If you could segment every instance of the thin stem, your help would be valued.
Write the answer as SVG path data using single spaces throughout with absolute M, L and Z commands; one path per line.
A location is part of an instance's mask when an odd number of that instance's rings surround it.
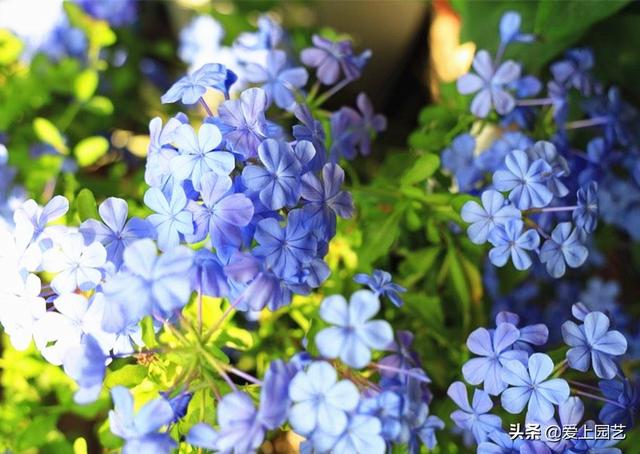
M 207 113 L 210 117 L 214 116 L 213 113 L 206 102 L 201 96 L 199 99 L 200 104 L 203 106 L 203 107 Z
M 600 389 L 597 387 L 580 382 L 573 380 L 571 380 L 567 379 L 567 382 L 573 385 L 578 386 L 595 391 L 600 392 Z
M 517 106 L 540 106 L 551 105 L 554 101 L 550 98 L 536 98 L 534 99 L 526 99 L 518 100 L 516 103 Z
M 230 305 L 221 316 L 219 320 L 208 330 L 202 338 L 202 344 L 206 344 L 211 337 L 215 332 L 222 324 L 227 317 L 235 310 L 235 305 L 239 303 L 239 298 L 230 304 Z
M 426 377 L 410 370 L 401 369 L 394 367 L 385 365 L 378 363 L 372 363 L 373 367 L 380 370 L 384 370 L 397 373 L 398 374 L 402 374 L 416 379 L 425 383 L 430 383 L 430 380 Z
M 607 403 L 617 406 L 621 408 L 626 408 L 621 404 L 617 402 L 607 399 L 603 397 L 599 396 L 583 391 L 573 388 L 572 391 L 576 394 L 589 398 Z
M 532 220 L 528 218 L 525 218 L 525 223 L 530 226 L 536 229 L 543 238 L 547 239 L 551 238 L 550 237 L 537 223 Z
M 602 117 L 595 117 L 590 119 L 580 120 L 565 123 L 565 129 L 576 129 L 589 127 L 602 125 L 608 123 L 609 119 L 606 117 L 600 116 Z
M 225 365 L 224 368 L 231 373 L 239 377 L 240 377 L 249 382 L 257 385 L 262 386 L 263 382 L 249 374 L 246 373 L 234 367 L 229 365 Z
M 203 298 L 202 289 L 199 289 L 198 296 L 198 323 L 199 333 L 200 337 L 202 335 L 203 327 Z
M 558 207 L 535 208 L 533 208 L 529 210 L 528 211 L 532 213 L 549 212 L 557 212 L 572 211 L 578 208 L 577 204 L 572 206 Z
M 330 98 L 351 82 L 354 80 L 346 77 L 345 79 L 338 83 L 318 97 L 314 103 L 316 107 L 320 106 L 326 102 Z

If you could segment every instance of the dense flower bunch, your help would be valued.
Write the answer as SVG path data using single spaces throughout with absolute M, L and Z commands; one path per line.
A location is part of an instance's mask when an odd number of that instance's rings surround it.
M 624 431 L 630 429 L 639 404 L 638 385 L 624 377 L 617 361 L 627 348 L 627 341 L 619 331 L 610 328 L 610 319 L 601 312 L 591 312 L 583 305 L 579 303 L 573 306 L 573 315 L 577 321 L 565 321 L 562 326 L 562 336 L 568 348 L 565 359 L 555 364 L 550 355 L 537 351 L 547 343 L 550 328 L 543 324 L 523 326 L 515 313 L 501 312 L 497 315 L 495 329 L 477 328 L 467 339 L 468 350 L 477 356 L 465 363 L 462 370 L 465 381 L 475 387 L 471 403 L 466 385 L 462 382 L 455 382 L 449 387 L 448 394 L 459 408 L 450 415 L 459 428 L 472 433 L 479 453 L 558 453 L 571 454 L 593 452 L 621 453 L 619 449 L 613 448 Z M 511 423 L 507 431 L 500 416 L 491 412 L 495 405 L 510 414 L 519 415 L 526 409 L 523 423 Z M 603 423 L 620 431 L 617 437 L 595 437 L 594 429 Z M 591 370 L 600 380 L 597 387 L 576 379 L 575 369 L 588 379 Z M 588 399 L 594 404 L 601 404 L 596 422 L 587 415 L 592 405 L 585 405 L 581 399 Z
M 0 321 L 15 348 L 24 349 L 33 341 L 45 360 L 60 366 L 79 384 L 74 399 L 79 404 L 91 403 L 100 396 L 108 366 L 118 359 L 135 357 L 142 363 L 157 354 L 183 349 L 188 367 L 173 383 L 172 387 L 134 411 L 134 395 L 123 385 L 110 388 L 114 406 L 108 417 L 112 433 L 124 440 L 124 452 L 168 452 L 178 445 L 170 430 L 186 416 L 193 393 L 190 383 L 205 383 L 217 401 L 217 425 L 202 422 L 188 427 L 187 443 L 219 452 L 242 454 L 259 450 L 267 434 L 287 424 L 307 440 L 301 449 L 306 452 L 383 453 L 393 444 L 407 445 L 413 454 L 436 444 L 435 432 L 445 426 L 439 418 L 429 415 L 430 381 L 411 347 L 413 336 L 406 331 L 395 334 L 387 321 L 371 319 L 380 311 L 380 297 L 387 297 L 396 306 L 402 305 L 402 287 L 392 282 L 390 274 L 377 269 L 372 276 L 358 274 L 354 280 L 371 288 L 354 293 L 349 302 L 339 294 L 324 299 L 319 312 L 327 326 L 316 334 L 314 353 L 303 350 L 287 362 L 282 359 L 271 361 L 262 380 L 235 367 L 214 342 L 233 310 L 251 314 L 266 308 L 273 311 L 290 304 L 293 295 L 306 295 L 326 281 L 330 271 L 323 259 L 336 229 L 336 218 L 352 216 L 352 197 L 343 190 L 344 173 L 337 158 L 369 153 L 371 139 L 384 128 L 384 118 L 374 114 L 365 94 L 358 98 L 359 113 L 347 107 L 323 119 L 329 126 L 329 135 L 314 115 L 325 99 L 359 76 L 366 58 L 354 54 L 348 42 L 333 43 L 315 36 L 314 46 L 302 51 L 302 62 L 317 70 L 318 83 L 331 86 L 320 96 L 303 91 L 309 75 L 302 66 L 289 67 L 289 59 L 273 40 L 261 40 L 262 29 L 253 37 L 266 53 L 264 65 L 249 62 L 244 69 L 251 83 L 232 100 L 229 93 L 239 76 L 220 63 L 208 63 L 177 81 L 162 98 L 163 103 L 199 104 L 207 115 L 197 127 L 182 112 L 163 124 L 161 118 L 151 120 L 144 203 L 152 213 L 145 218 L 130 215 L 126 200 L 109 197 L 98 206 L 96 216 L 79 215 L 84 221 L 77 227 L 71 226 L 70 203 L 62 196 L 54 196 L 44 207 L 29 199 L 13 211 L 12 223 L 0 231 Z M 227 301 L 227 308 L 212 326 L 202 326 L 203 299 L 215 297 Z M 214 111 L 203 98 L 209 90 L 221 92 L 226 99 Z M 292 128 L 270 121 L 277 109 L 296 122 Z M 191 305 L 198 305 L 200 329 L 194 328 L 185 313 Z M 254 402 L 253 386 L 260 386 L 259 403 Z M 281 30 L 275 27 L 270 34 L 281 36 Z M 173 339 L 158 345 L 157 338 Z M 383 350 L 389 354 L 374 362 Z
M 594 64 L 591 52 L 586 49 L 568 51 L 566 58 L 551 65 L 552 78 L 546 85 L 547 97 L 535 98 L 543 89 L 543 83 L 534 76 L 524 75 L 522 65 L 512 60 L 501 61 L 506 50 L 512 42 L 531 43 L 535 37 L 520 32 L 520 15 L 508 11 L 500 22 L 500 47 L 495 59 L 485 50 L 478 51 L 474 58 L 472 71 L 457 80 L 459 93 L 474 95 L 470 111 L 487 126 L 487 121 L 495 121 L 499 137 L 485 149 L 478 150 L 477 138 L 468 133 L 458 136 L 442 154 L 443 166 L 453 174 L 460 190 L 473 193 L 481 191 L 481 203 L 470 201 L 462 209 L 462 218 L 469 223 L 468 236 L 476 244 L 491 243 L 490 260 L 496 267 L 504 266 L 510 259 L 517 270 L 529 269 L 532 264 L 531 253 L 536 255 L 550 276 L 557 278 L 565 274 L 567 267 L 578 268 L 587 261 L 589 237 L 595 229 L 600 218 L 621 228 L 635 238 L 639 230 L 640 182 L 637 177 L 639 160 L 637 144 L 638 113 L 623 101 L 617 88 L 605 89 L 591 73 Z M 593 132 L 587 140 L 576 130 Z M 578 112 L 579 118 L 569 122 L 569 113 Z M 552 134 L 540 136 L 540 130 L 554 130 Z M 586 152 L 578 150 L 582 143 Z M 552 124 L 545 123 L 552 117 Z

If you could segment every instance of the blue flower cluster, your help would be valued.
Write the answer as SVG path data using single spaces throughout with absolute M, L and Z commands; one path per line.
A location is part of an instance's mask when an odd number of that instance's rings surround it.
M 534 253 L 552 277 L 557 278 L 564 275 L 567 269 L 580 267 L 587 261 L 589 238 L 600 220 L 618 227 L 635 239 L 640 229 L 640 183 L 637 179 L 639 155 L 637 130 L 640 120 L 636 110 L 623 101 L 617 87 L 605 89 L 592 73 L 595 61 L 589 49 L 570 50 L 565 58 L 551 65 L 546 97 L 539 97 L 545 85 L 533 75 L 524 75 L 522 64 L 509 60 L 500 62 L 509 44 L 515 42 L 532 43 L 536 38 L 520 31 L 521 19 L 516 12 L 507 12 L 500 22 L 500 47 L 495 59 L 485 50 L 478 51 L 473 62 L 473 71 L 458 78 L 457 85 L 460 94 L 475 93 L 470 112 L 489 129 L 494 141 L 484 149 L 478 147 L 476 137 L 466 133 L 456 137 L 442 155 L 443 166 L 451 172 L 460 191 L 480 193 L 482 203 L 468 202 L 462 210 L 462 218 L 471 225 L 468 230 L 469 238 L 478 245 L 489 241 L 493 247 L 488 257 L 495 266 L 504 266 L 510 258 L 517 270 L 528 269 L 532 264 L 530 254 Z M 538 136 L 543 131 L 555 131 L 550 135 Z M 495 122 L 495 127 L 485 125 L 487 121 Z
M 553 439 L 545 436 L 545 427 L 574 426 L 577 433 L 593 430 L 594 421 L 585 419 L 585 406 L 580 398 L 589 399 L 596 403 L 604 403 L 598 415 L 599 424 L 623 425 L 625 430 L 632 428 L 633 415 L 638 411 L 637 385 L 625 378 L 617 362 L 627 349 L 627 340 L 619 331 L 611 330 L 609 318 L 601 312 L 590 312 L 580 303 L 573 306 L 573 315 L 581 322 L 566 321 L 562 326 L 563 339 L 569 348 L 566 352 L 566 359 L 556 365 L 548 354 L 538 351 L 548 340 L 549 328 L 543 324 L 522 326 L 519 315 L 509 312 L 499 312 L 494 329 L 477 328 L 467 339 L 467 348 L 476 356 L 464 364 L 462 370 L 465 381 L 475 387 L 470 403 L 467 386 L 462 382 L 455 382 L 449 387 L 448 394 L 458 407 L 450 417 L 461 430 L 472 433 L 479 454 L 512 452 L 545 454 L 558 453 L 568 454 L 592 452 L 622 453 L 614 447 L 616 440 L 600 440 L 593 437 L 573 437 Z M 502 417 L 491 412 L 497 404 L 492 398 L 499 396 L 499 407 L 508 413 L 519 416 L 526 408 L 523 427 L 530 423 L 541 427 L 542 437 L 537 440 L 504 431 Z M 591 369 L 600 380 L 599 388 L 580 381 L 561 378 L 570 368 L 587 374 Z M 602 451 L 595 448 L 609 448 Z
M 318 85 L 330 85 L 323 94 L 303 89 L 310 77 L 303 66 L 292 66 L 293 57 L 279 47 L 284 34 L 277 23 L 262 18 L 259 32 L 240 36 L 236 48 L 239 59 L 244 48 L 264 54 L 264 62 L 246 62 L 238 75 L 221 63 L 210 62 L 179 79 L 162 97 L 162 102 L 201 106 L 206 116 L 195 125 L 183 112 L 164 122 L 159 118 L 151 120 L 144 203 L 150 213 L 146 218 L 130 216 L 128 201 L 110 196 L 97 207 L 97 216 L 72 227 L 68 199 L 56 195 L 43 207 L 31 199 L 9 210 L 12 219 L 0 226 L 0 323 L 16 348 L 25 349 L 33 342 L 46 360 L 63 368 L 79 387 L 73 399 L 80 404 L 94 402 L 101 392 L 108 365 L 115 359 L 153 351 L 144 344 L 142 323 L 151 322 L 151 334 L 162 329 L 180 336 L 182 310 L 193 298 L 214 297 L 226 300 L 229 307 L 216 326 L 208 327 L 215 333 L 230 311 L 276 310 L 291 303 L 293 295 L 307 295 L 323 283 L 331 273 L 324 260 L 330 240 L 336 235 L 337 217 L 350 217 L 354 211 L 351 195 L 343 189 L 345 174 L 336 161 L 342 156 L 369 153 L 371 139 L 384 128 L 384 117 L 375 114 L 367 97 L 361 93 L 357 101 L 360 112 L 347 107 L 332 115 L 319 108 L 326 99 L 359 76 L 369 54 L 355 55 L 349 43 L 314 38 L 314 47 L 302 51 L 302 63 L 317 70 Z M 391 276 L 378 270 L 373 277 L 357 277 L 375 290 L 358 292 L 349 304 L 339 296 L 327 298 L 320 314 L 331 325 L 317 335 L 317 348 L 321 356 L 314 360 L 305 352 L 289 364 L 274 360 L 262 382 L 228 364 L 218 372 L 231 392 L 218 396 L 218 428 L 198 424 L 189 434 L 190 443 L 219 451 L 245 454 L 258 450 L 267 432 L 289 422 L 319 452 L 384 452 L 388 443 L 408 443 L 416 453 L 420 444 L 435 445 L 435 432 L 443 423 L 429 414 L 428 378 L 409 350 L 409 338 L 398 348 L 389 323 L 371 319 L 378 311 L 380 294 L 400 305 L 403 288 L 391 282 Z M 125 441 L 124 452 L 170 452 L 177 444 L 166 429 L 184 416 L 192 393 L 185 389 L 158 396 L 134 412 L 133 397 L 125 387 L 111 389 L 115 409 L 109 415 L 111 431 Z M 0 147 L 0 197 L 8 204 L 13 174 L 7 163 L 6 148 Z M 106 18 L 125 12 L 130 2 L 88 3 L 96 15 Z M 227 376 L 225 370 L 262 387 L 259 406 Z M 375 364 L 372 351 L 390 349 L 397 352 Z M 205 98 L 217 91 L 226 98 L 212 109 Z M 332 129 L 334 115 L 345 115 L 337 130 Z M 373 373 L 380 373 L 381 383 L 368 382 Z M 233 91 L 236 84 L 246 84 L 242 90 Z M 340 152 L 328 147 L 339 142 Z M 370 368 L 366 373 L 351 369 Z

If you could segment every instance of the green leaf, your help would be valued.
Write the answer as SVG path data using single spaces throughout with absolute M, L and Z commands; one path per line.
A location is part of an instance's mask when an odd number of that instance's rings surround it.
M 113 104 L 109 98 L 102 96 L 94 96 L 83 106 L 86 110 L 99 115 L 107 116 L 112 114 L 114 110 Z
M 465 272 L 457 253 L 456 248 L 450 243 L 448 247 L 447 255 L 448 269 L 448 275 L 455 295 L 461 304 L 460 311 L 462 318 L 463 329 L 467 331 L 470 321 L 470 312 L 471 298 L 470 291 Z
M 104 386 L 109 389 L 119 385 L 128 387 L 132 387 L 141 383 L 147 376 L 147 368 L 142 365 L 136 364 L 134 365 L 126 365 L 119 369 L 109 373 L 106 377 L 104 382 Z
M 108 140 L 100 136 L 94 136 L 84 139 L 78 143 L 74 149 L 74 153 L 80 166 L 83 167 L 89 166 L 93 164 L 104 155 L 109 149 L 109 144 Z
M 141 323 L 142 333 L 142 338 L 146 347 L 150 348 L 155 348 L 158 344 L 156 337 L 155 329 L 154 327 L 153 320 L 149 315 L 143 319 Z
M 403 210 L 396 208 L 384 221 L 381 225 L 371 223 L 366 230 L 362 248 L 359 255 L 359 262 L 365 269 L 370 267 L 375 260 L 387 254 L 398 236 L 399 232 L 399 222 L 403 214 Z
M 98 85 L 99 80 L 97 71 L 89 69 L 86 69 L 77 76 L 74 82 L 74 93 L 77 99 L 82 102 L 86 102 L 94 95 Z
M 412 185 L 416 183 L 424 181 L 431 177 L 439 167 L 440 163 L 440 159 L 436 154 L 427 153 L 418 158 L 413 165 L 401 178 L 401 183 L 403 186 Z
M 91 190 L 85 188 L 80 190 L 75 200 L 76 208 L 81 221 L 84 221 L 88 219 L 99 219 L 96 200 Z
M 33 122 L 33 128 L 35 133 L 39 140 L 50 145 L 60 153 L 66 155 L 69 151 L 64 138 L 56 126 L 50 121 L 41 117 L 36 117 Z

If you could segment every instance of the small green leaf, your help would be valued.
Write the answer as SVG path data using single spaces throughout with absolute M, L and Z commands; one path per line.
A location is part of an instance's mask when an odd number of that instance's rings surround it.
M 85 167 L 93 164 L 107 152 L 109 148 L 109 144 L 108 140 L 100 136 L 94 136 L 82 140 L 74 149 L 74 153 L 80 166 Z
M 366 269 L 377 259 L 387 254 L 398 236 L 399 232 L 399 222 L 403 214 L 403 209 L 396 208 L 394 212 L 390 214 L 382 224 L 370 225 L 365 234 L 364 243 L 365 247 L 360 251 L 359 260 L 360 264 Z
M 112 388 L 119 385 L 129 387 L 135 386 L 142 382 L 147 376 L 147 369 L 142 365 L 134 364 L 132 365 L 126 365 L 119 369 L 108 374 L 105 379 L 104 384 L 105 388 Z
M 50 145 L 60 153 L 66 155 L 69 151 L 64 138 L 56 126 L 50 121 L 41 117 L 36 117 L 33 122 L 33 128 L 35 133 L 39 140 Z
M 84 106 L 85 109 L 89 111 L 98 115 L 107 116 L 112 114 L 114 110 L 113 104 L 109 98 L 102 96 L 93 96 Z
M 462 315 L 463 328 L 466 332 L 470 322 L 470 310 L 471 298 L 470 291 L 464 268 L 457 254 L 457 252 L 454 246 L 450 244 L 447 254 L 447 259 L 449 267 L 449 276 L 453 289 L 455 295 L 460 302 L 460 311 Z
M 75 200 L 76 208 L 81 221 L 84 221 L 88 219 L 99 219 L 96 200 L 92 192 L 88 189 L 84 188 L 85 189 L 80 190 Z
M 96 70 L 86 69 L 77 76 L 74 82 L 74 93 L 77 99 L 82 102 L 88 101 L 94 94 L 97 88 L 99 79 Z
M 401 184 L 404 186 L 412 185 L 426 180 L 433 175 L 440 165 L 440 159 L 436 154 L 427 153 L 418 158 L 413 165 L 401 178 Z

